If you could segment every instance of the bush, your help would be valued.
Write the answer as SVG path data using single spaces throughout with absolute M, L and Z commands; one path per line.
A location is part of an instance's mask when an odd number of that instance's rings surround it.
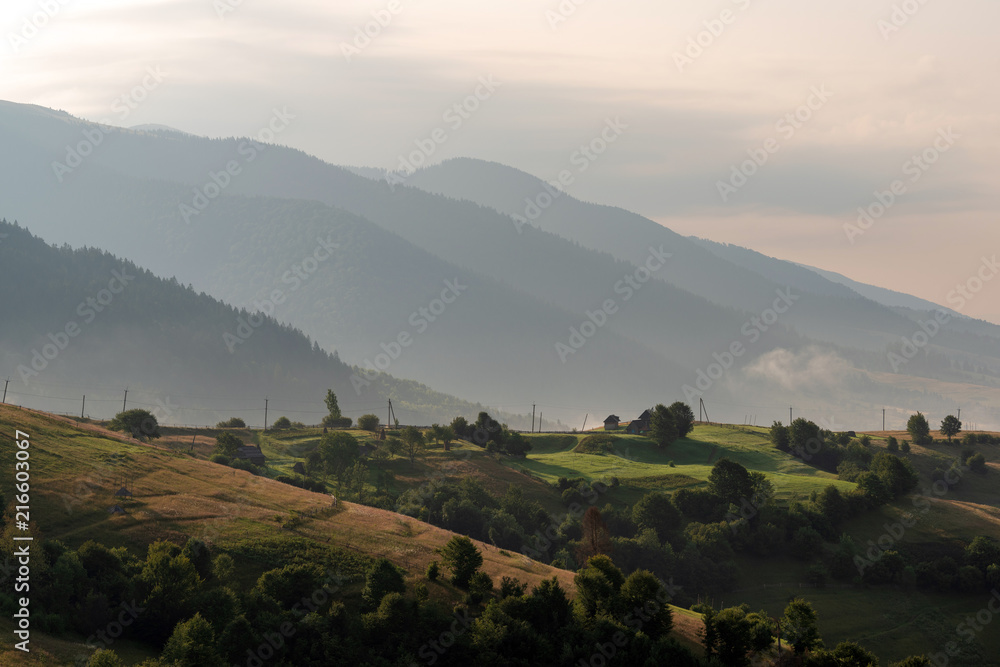
M 285 416 L 282 416 L 277 419 L 274 422 L 271 426 L 272 430 L 286 430 L 292 427 L 291 421 Z
M 866 435 L 862 435 L 859 439 L 860 444 L 866 448 L 871 446 L 872 441 L 870 436 Z
M 379 417 L 373 414 L 365 414 L 358 418 L 357 424 L 360 429 L 373 432 L 376 431 L 379 425 Z
M 987 470 L 984 457 L 981 453 L 977 453 L 967 458 L 966 464 L 972 471 L 981 474 L 986 474 Z
M 246 423 L 242 418 L 234 417 L 227 420 L 218 422 L 215 428 L 246 428 Z
M 892 453 L 895 453 L 899 451 L 899 445 L 897 439 L 892 436 L 887 437 L 887 450 Z
M 150 412 L 143 409 L 131 409 L 117 414 L 107 426 L 111 430 L 129 433 L 133 437 L 140 440 L 154 439 L 160 437 L 157 418 Z
M 426 578 L 430 581 L 435 581 L 438 579 L 440 570 L 439 564 L 437 560 L 434 560 L 429 563 L 426 570 Z
M 353 422 L 352 418 L 348 417 L 333 417 L 328 415 L 323 418 L 323 425 L 332 428 L 350 428 Z
M 212 456 L 210 460 L 214 463 L 229 466 L 231 459 L 227 456 L 221 454 L 217 454 Z
M 901 443 L 900 446 L 902 453 L 906 454 L 910 453 L 911 449 L 909 441 L 904 439 Z
M 469 590 L 467 598 L 470 604 L 478 604 L 492 595 L 494 587 L 492 579 L 487 573 L 480 571 L 476 571 L 471 577 L 469 581 Z

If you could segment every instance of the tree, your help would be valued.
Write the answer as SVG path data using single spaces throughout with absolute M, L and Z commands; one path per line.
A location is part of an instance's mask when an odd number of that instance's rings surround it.
M 791 441 L 789 428 L 782 425 L 781 421 L 774 421 L 770 429 L 769 437 L 772 444 L 778 449 L 785 452 L 790 451 L 790 445 Z
M 907 424 L 907 430 L 914 444 L 921 445 L 928 445 L 932 440 L 930 433 L 930 428 L 927 420 L 922 413 L 918 412 L 909 418 Z
M 592 505 L 586 511 L 582 520 L 582 535 L 580 544 L 577 550 L 578 561 L 584 562 L 594 556 L 610 553 L 612 549 L 611 536 L 599 510 Z
M 650 435 L 660 448 L 665 448 L 677 439 L 678 435 L 677 427 L 672 413 L 669 408 L 659 403 L 653 410 L 650 422 Z
M 741 465 L 729 459 L 724 457 L 715 464 L 709 476 L 709 481 L 712 491 L 726 502 L 739 505 L 743 499 L 750 499 L 753 494 L 753 481 L 748 470 Z
M 804 458 L 804 454 L 812 454 L 818 451 L 822 447 L 821 430 L 814 422 L 801 418 L 796 418 L 790 425 L 789 429 L 790 443 L 791 447 L 800 458 Z
M 451 425 L 442 427 L 440 434 L 440 438 L 443 444 L 444 451 L 450 451 L 452 442 L 456 439 L 456 434 L 453 427 Z
M 245 445 L 243 441 L 232 433 L 227 432 L 223 432 L 216 437 L 216 444 L 214 449 L 215 453 L 230 457 L 234 456 L 239 448 Z
M 128 433 L 138 440 L 150 440 L 160 437 L 159 426 L 156 417 L 149 411 L 137 408 L 118 413 L 107 426 L 111 430 Z
M 492 578 L 486 573 L 481 571 L 477 571 L 470 576 L 469 585 L 469 602 L 477 604 L 493 594 L 494 588 L 494 584 Z
M 940 432 L 947 437 L 948 441 L 951 442 L 954 436 L 958 435 L 962 429 L 962 422 L 953 415 L 948 415 L 941 422 Z
M 282 416 L 276 419 L 272 425 L 272 430 L 285 430 L 290 429 L 292 425 L 290 420 L 286 416 Z
M 460 588 L 467 588 L 472 576 L 484 562 L 479 550 L 467 536 L 453 536 L 440 551 L 443 565 L 449 569 L 452 574 L 451 579 L 452 583 Z
M 413 426 L 406 426 L 401 433 L 401 437 L 403 444 L 403 451 L 410 460 L 412 466 L 417 456 L 421 454 L 424 448 L 425 442 L 424 434 L 420 430 Z
M 373 432 L 377 430 L 380 422 L 378 416 L 371 414 L 365 414 L 358 418 L 357 424 L 360 429 Z
M 246 422 L 241 418 L 237 417 L 233 417 L 228 420 L 218 422 L 216 426 L 218 428 L 246 428 Z
M 324 465 L 325 472 L 334 474 L 338 481 L 342 481 L 346 473 L 358 459 L 359 455 L 357 439 L 351 434 L 342 432 L 323 434 L 318 450 Z
M 669 536 L 679 528 L 683 522 L 683 517 L 665 493 L 652 492 L 643 496 L 633 507 L 631 513 L 632 520 L 640 530 L 650 528 L 654 529 L 661 544 L 667 540 Z
M 459 416 L 451 421 L 451 426 L 457 438 L 466 439 L 468 438 L 469 425 L 465 417 Z
M 366 574 L 364 586 L 361 593 L 363 602 L 368 609 L 373 610 L 378 607 L 385 595 L 392 592 L 405 593 L 406 589 L 404 578 L 397 568 L 387 558 L 380 558 L 372 566 Z
M 983 454 L 977 452 L 971 456 L 966 460 L 966 464 L 972 471 L 980 474 L 984 474 L 988 471 Z
M 668 603 L 670 596 L 660 580 L 647 570 L 636 570 L 626 578 L 620 589 L 620 595 L 624 609 L 644 621 L 641 630 L 655 640 L 669 635 L 673 625 L 672 612 Z
M 331 420 L 339 420 L 342 416 L 338 403 L 338 399 L 332 389 L 328 389 L 326 396 L 324 401 L 328 410 L 328 415 Z
M 174 667 L 222 667 L 225 663 L 215 649 L 215 634 L 211 625 L 202 617 L 200 613 L 196 613 L 192 618 L 177 625 L 163 649 L 162 659 Z
M 782 635 L 794 649 L 796 656 L 821 645 L 821 641 L 818 628 L 817 615 L 809 602 L 800 598 L 794 598 L 786 607 L 781 621 Z
M 678 438 L 684 438 L 693 430 L 695 418 L 692 410 L 690 406 L 683 402 L 677 401 L 668 407 L 674 419 Z

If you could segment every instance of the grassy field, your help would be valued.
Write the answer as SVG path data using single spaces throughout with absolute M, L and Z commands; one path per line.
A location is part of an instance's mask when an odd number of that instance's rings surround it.
M 341 501 L 334 509 L 330 495 L 314 493 L 203 460 L 215 439 L 213 433 L 169 433 L 152 445 L 139 443 L 94 425 L 0 405 L 0 438 L 10 444 L 16 428 L 29 434 L 31 443 L 32 517 L 42 535 L 76 547 L 91 538 L 142 555 L 150 542 L 163 539 L 181 543 L 192 536 L 207 541 L 215 551 L 232 553 L 242 564 L 241 584 L 251 585 L 265 569 L 298 560 L 350 563 L 352 557 L 384 556 L 405 569 L 411 582 L 420 580 L 429 562 L 440 558 L 436 552 L 454 533 L 391 512 Z M 448 462 L 449 475 L 474 475 L 498 493 L 510 483 L 520 484 L 529 496 L 545 497 L 551 506 L 553 497 L 545 485 L 508 468 L 477 448 L 459 447 L 448 453 L 435 449 L 414 465 L 403 459 L 393 461 L 399 484 L 425 483 Z M 483 543 L 477 543 L 484 557 L 483 569 L 497 581 L 506 575 L 533 585 L 554 576 L 572 594 L 574 574 Z M 49 637 L 33 631 L 33 655 L 27 663 L 6 642 L 0 649 L 0 664 L 66 665 L 80 654 L 89 654 L 82 637 Z M 265 452 L 272 456 L 278 470 L 291 465 L 290 449 L 318 436 L 315 432 L 260 439 Z M 131 665 L 153 655 L 144 645 L 122 641 L 114 644 Z M 678 638 L 694 646 L 701 621 L 689 615 L 678 620 Z M 8 445 L 0 449 L 0 471 L 13 471 L 13 450 Z M 124 500 L 113 497 L 123 478 L 129 478 L 135 498 Z M 430 585 L 432 597 L 455 597 L 442 585 Z M 10 499 L 12 476 L 0 477 L 0 487 Z M 114 517 L 106 509 L 119 502 L 128 514 Z M 13 629 L 9 620 L 0 620 L 0 632 Z M 345 590 L 345 595 L 357 595 L 356 585 Z M 282 528 L 296 518 L 294 529 Z
M 832 484 L 846 491 L 854 487 L 853 483 L 837 480 L 836 476 L 813 468 L 775 449 L 767 440 L 767 429 L 748 427 L 733 428 L 715 425 L 698 425 L 688 437 L 680 440 L 661 450 L 647 437 L 612 432 L 607 434 L 617 438 L 608 454 L 580 453 L 581 442 L 594 434 L 550 435 L 528 436 L 533 447 L 526 460 L 512 460 L 509 465 L 551 483 L 562 477 L 583 477 L 593 480 L 617 477 L 624 487 L 610 494 L 613 500 L 628 503 L 634 502 L 644 493 L 652 490 L 673 491 L 682 488 L 706 484 L 714 463 L 725 456 L 749 469 L 765 473 L 773 484 L 779 500 L 804 499 L 813 491 Z

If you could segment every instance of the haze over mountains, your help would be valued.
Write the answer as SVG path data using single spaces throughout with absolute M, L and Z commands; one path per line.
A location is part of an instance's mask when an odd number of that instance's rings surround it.
M 913 298 L 894 301 L 884 292 L 740 248 L 681 236 L 632 212 L 579 201 L 527 174 L 495 163 L 454 159 L 397 180 L 371 170 L 349 170 L 261 140 L 278 141 L 290 114 L 278 108 L 261 137 L 214 140 L 167 130 L 105 128 L 41 107 L 0 102 L 1 215 L 53 243 L 98 247 L 241 309 L 261 310 L 307 334 L 347 364 L 375 368 L 463 399 L 524 414 L 537 402 L 550 417 L 577 420 L 587 413 L 633 413 L 656 402 L 706 399 L 712 419 L 787 419 L 787 404 L 844 427 L 880 427 L 883 405 L 893 418 L 920 408 L 938 419 L 957 408 L 982 427 L 1000 424 L 1000 327 L 954 315 L 935 318 L 933 305 Z M 242 356 L 259 365 L 275 351 L 255 337 L 234 345 L 206 327 L 199 358 Z M 352 400 L 380 402 L 386 393 L 347 375 L 343 365 L 328 365 Z M 0 339 L 6 375 L 23 362 L 25 335 Z M 206 378 L 179 365 L 174 379 L 200 385 Z M 165 365 L 183 359 L 184 349 L 163 350 Z M 110 340 L 101 337 L 93 356 L 114 352 Z M 100 364 L 85 371 L 90 378 L 108 372 Z

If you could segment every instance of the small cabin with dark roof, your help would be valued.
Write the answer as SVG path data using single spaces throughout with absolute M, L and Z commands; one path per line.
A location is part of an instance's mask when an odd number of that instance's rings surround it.
M 629 423 L 626 430 L 628 434 L 642 435 L 649 431 L 650 427 L 651 413 L 647 408 L 639 417 L 639 418 Z
M 259 466 L 265 465 L 266 458 L 259 447 L 250 445 L 246 445 L 237 449 L 235 456 L 240 459 L 248 460 L 253 464 Z
M 616 415 L 611 414 L 604 421 L 604 427 L 605 431 L 618 430 L 621 419 Z

